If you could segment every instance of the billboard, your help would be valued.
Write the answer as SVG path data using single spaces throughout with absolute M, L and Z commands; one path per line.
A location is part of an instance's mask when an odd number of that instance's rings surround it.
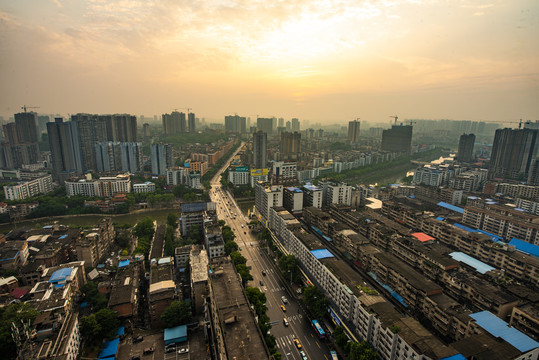
M 257 176 L 268 175 L 269 169 L 265 168 L 266 169 L 251 169 L 251 176 Z
M 248 172 L 249 170 L 249 168 L 245 166 L 239 166 L 235 167 L 234 171 L 239 172 Z

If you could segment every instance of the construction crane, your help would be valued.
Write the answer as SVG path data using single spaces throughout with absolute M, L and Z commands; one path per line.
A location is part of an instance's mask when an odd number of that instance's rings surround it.
M 187 110 L 188 115 L 189 113 L 191 112 L 189 111 L 193 109 L 191 108 L 176 108 L 173 110 L 177 112 L 179 110 Z
M 394 118 L 394 122 L 396 126 L 397 124 L 398 116 L 394 115 L 396 116 L 389 116 L 390 118 Z
M 36 109 L 41 107 L 30 106 L 22 105 L 24 106 L 20 108 L 23 109 L 26 114 L 27 110 L 28 109 Z

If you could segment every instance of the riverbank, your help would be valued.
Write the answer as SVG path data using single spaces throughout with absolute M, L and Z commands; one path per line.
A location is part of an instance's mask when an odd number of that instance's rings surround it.
M 7 233 L 13 229 L 25 227 L 28 228 L 40 228 L 47 225 L 56 224 L 60 224 L 72 227 L 85 227 L 94 226 L 104 217 L 111 217 L 114 223 L 134 225 L 141 220 L 148 216 L 160 223 L 165 223 L 167 215 L 172 212 L 179 212 L 178 208 L 170 207 L 172 208 L 146 209 L 141 209 L 133 211 L 128 214 L 83 214 L 56 216 L 19 221 L 12 223 L 8 223 L 0 224 L 0 233 Z

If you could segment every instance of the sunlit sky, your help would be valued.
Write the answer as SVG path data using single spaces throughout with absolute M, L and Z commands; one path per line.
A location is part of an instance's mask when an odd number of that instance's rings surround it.
M 337 1 L 321 0 L 162 0 L 119 1 L 97 0 L 0 0 L 0 114 L 6 118 L 20 111 L 20 106 L 39 106 L 38 113 L 127 113 L 150 116 L 187 108 L 210 121 L 223 119 L 224 115 L 293 117 L 321 123 L 343 123 L 356 118 L 370 122 L 391 122 L 389 116 L 397 114 L 401 118 L 457 119 L 497 121 L 539 120 L 539 0 L 407 0 Z

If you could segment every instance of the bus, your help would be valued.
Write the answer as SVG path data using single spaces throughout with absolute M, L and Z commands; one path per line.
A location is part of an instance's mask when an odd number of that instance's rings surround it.
M 325 338 L 325 333 L 324 331 L 317 320 L 312 320 L 312 325 L 317 334 L 320 339 Z
M 333 350 L 330 351 L 331 359 L 334 360 L 338 360 L 337 352 Z

